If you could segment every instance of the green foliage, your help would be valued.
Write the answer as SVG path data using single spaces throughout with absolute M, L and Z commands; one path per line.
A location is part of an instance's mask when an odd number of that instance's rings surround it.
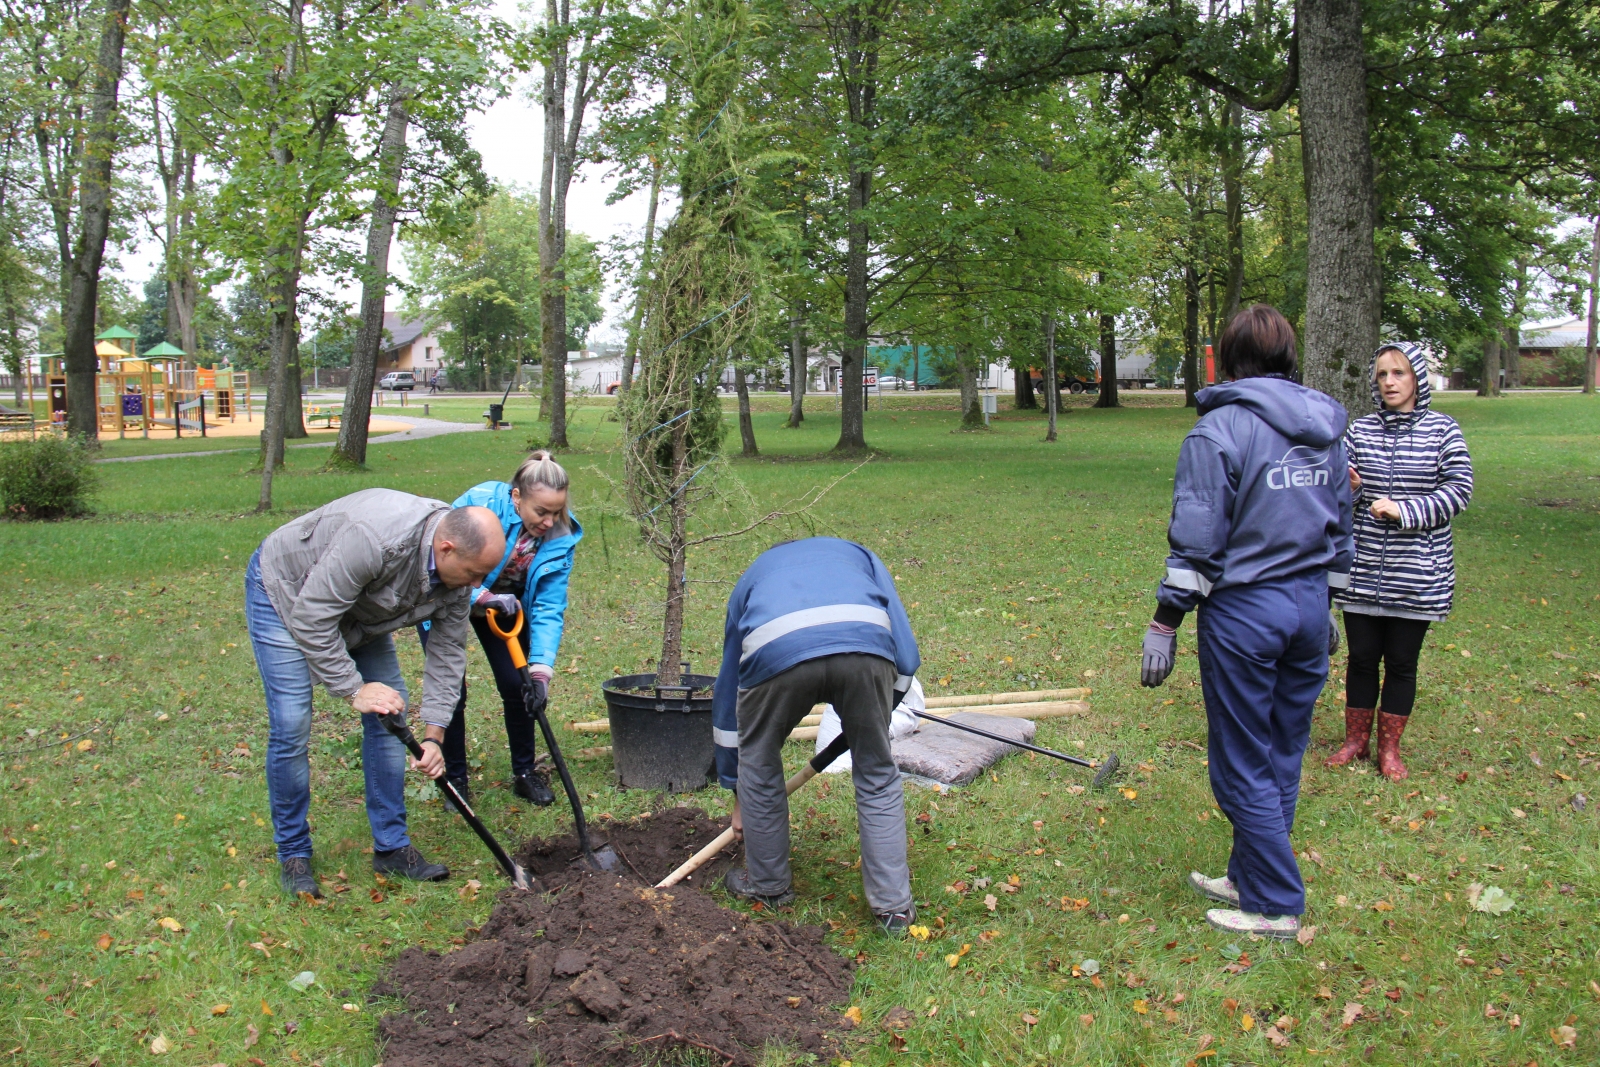
M 97 484 L 98 472 L 85 446 L 78 440 L 47 433 L 35 440 L 0 444 L 0 512 L 14 518 L 51 519 L 75 517 L 88 513 L 90 498 Z

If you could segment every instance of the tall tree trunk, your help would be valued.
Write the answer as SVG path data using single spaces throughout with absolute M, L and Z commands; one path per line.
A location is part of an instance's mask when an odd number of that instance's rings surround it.
M 857 2 L 846 16 L 846 67 L 845 88 L 848 111 L 847 247 L 844 304 L 844 342 L 840 354 L 840 397 L 841 431 L 836 451 L 857 452 L 865 450 L 863 376 L 869 325 L 869 274 L 870 234 L 866 213 L 871 201 L 874 172 L 871 141 L 876 115 L 876 72 L 880 34 L 876 6 Z
M 798 428 L 804 420 L 804 397 L 807 389 L 808 367 L 804 312 L 803 301 L 790 317 L 790 388 L 791 406 L 787 427 Z
M 1200 296 L 1199 275 L 1193 263 L 1186 263 L 1184 269 L 1185 315 L 1183 333 L 1183 369 L 1185 400 L 1185 407 L 1193 408 L 1197 406 L 1196 395 L 1200 387 L 1199 376 L 1201 372 L 1199 330 Z
M 680 491 L 670 500 L 669 509 L 670 517 L 667 568 L 668 573 L 660 658 L 658 662 L 656 683 L 662 685 L 675 685 L 680 683 L 683 627 L 686 589 L 685 576 L 687 552 L 687 491 Z M 679 418 L 672 435 L 673 483 L 683 487 L 688 467 L 688 418 Z M 680 414 L 692 406 L 688 383 L 684 383 L 684 393 L 677 407 Z
M 1102 312 L 1099 317 L 1100 349 L 1100 389 L 1095 406 L 1102 408 L 1111 408 L 1119 406 L 1117 374 L 1117 359 L 1114 315 Z
M 1045 345 L 1045 366 L 1044 385 L 1048 424 L 1046 442 L 1053 442 L 1057 441 L 1057 424 L 1060 399 L 1055 340 L 1056 336 L 1056 320 L 1053 312 L 1046 312 L 1043 317 L 1042 328 Z
M 736 364 L 734 370 L 738 409 L 738 415 L 742 446 L 742 455 L 747 458 L 757 456 L 759 452 L 753 428 L 750 399 L 747 377 L 743 366 Z
M 982 407 L 969 345 L 960 344 L 955 347 L 955 352 L 961 404 L 961 428 L 968 430 L 984 427 Z
M 372 394 L 382 336 L 392 238 L 399 207 L 399 185 L 404 166 L 409 118 L 404 90 L 397 86 L 391 88 L 384 128 L 380 137 L 377 185 L 372 202 L 363 273 L 359 324 L 351 355 L 350 372 L 343 405 L 338 439 L 326 466 L 331 467 L 364 467 L 367 451 Z
M 98 447 L 98 415 L 95 377 L 98 367 L 94 338 L 100 276 L 111 211 L 111 173 L 117 135 L 118 92 L 122 75 L 126 22 L 131 0 L 107 0 L 94 78 L 94 86 L 79 182 L 78 234 L 71 253 L 63 321 L 69 433 L 91 447 Z
M 553 243 L 555 217 L 553 195 L 556 184 L 560 151 L 564 140 L 565 81 L 567 56 L 565 38 L 561 37 L 557 53 L 545 60 L 543 75 L 543 143 L 540 179 L 538 254 L 539 258 L 541 330 L 540 345 L 542 373 L 539 419 L 543 421 L 552 418 L 554 385 L 556 373 L 554 349 L 565 344 L 552 344 L 550 308 L 554 285 L 554 263 L 560 252 Z M 560 24 L 555 0 L 547 0 L 546 25 L 553 30 Z
M 1483 340 L 1483 365 L 1482 376 L 1478 392 L 1479 396 L 1492 397 L 1500 395 L 1501 341 L 1498 331 L 1491 331 Z
M 1365 374 L 1368 358 L 1378 342 L 1381 311 L 1381 275 L 1374 242 L 1376 199 L 1368 114 L 1361 0 L 1298 0 L 1300 114 L 1308 212 L 1308 266 L 1304 348 L 1304 383 L 1339 400 L 1350 412 L 1362 410 L 1368 401 Z
M 1593 395 L 1597 387 L 1597 355 L 1597 328 L 1600 324 L 1597 320 L 1597 307 L 1600 288 L 1600 216 L 1595 223 L 1590 267 L 1587 312 L 1586 354 L 1583 393 Z
M 1227 276 L 1222 323 L 1225 327 L 1239 310 L 1244 278 L 1244 263 L 1242 229 L 1243 203 L 1242 183 L 1245 160 L 1242 125 L 1242 110 L 1238 104 L 1229 102 L 1224 109 L 1222 175 L 1227 253 Z
M 1013 360 L 1014 390 L 1014 404 L 1017 410 L 1037 410 L 1039 406 L 1032 384 L 1030 369 L 1027 365 L 1018 366 Z
M 285 410 L 284 435 L 286 439 L 303 439 L 309 436 L 304 424 L 303 383 L 300 347 L 300 322 L 297 311 L 290 319 L 289 354 L 285 379 Z
M 1502 327 L 1502 362 L 1505 372 L 1505 387 L 1509 389 L 1521 388 L 1520 343 L 1521 328 L 1527 300 L 1527 264 L 1518 258 L 1514 263 L 1516 274 L 1512 295 L 1510 320 Z
M 619 380 L 619 403 L 631 387 L 642 325 L 649 282 L 661 182 L 663 170 L 662 153 L 658 152 L 652 157 L 652 176 L 641 257 L 635 284 L 635 303 L 627 337 Z
M 301 250 L 299 244 L 270 258 L 275 262 L 284 262 L 286 266 L 273 268 L 265 294 L 272 306 L 269 345 L 270 357 L 267 378 L 267 396 L 261 435 L 261 455 L 262 477 L 257 512 L 271 511 L 273 480 L 277 467 L 283 464 L 285 456 L 285 432 L 288 419 L 289 368 L 294 344 L 294 322 L 297 299 Z

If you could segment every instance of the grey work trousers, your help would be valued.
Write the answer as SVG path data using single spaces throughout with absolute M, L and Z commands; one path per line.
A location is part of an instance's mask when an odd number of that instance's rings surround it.
M 907 857 L 907 833 L 900 773 L 892 758 L 889 733 L 896 668 L 892 662 L 868 653 L 841 653 L 806 661 L 760 684 L 738 692 L 739 766 L 737 795 L 742 813 L 747 870 L 754 890 L 764 895 L 778 896 L 791 886 L 789 811 L 781 749 L 790 732 L 816 703 L 831 703 L 837 711 L 851 752 L 858 819 L 862 877 L 867 901 L 875 915 L 909 911 L 913 901 Z

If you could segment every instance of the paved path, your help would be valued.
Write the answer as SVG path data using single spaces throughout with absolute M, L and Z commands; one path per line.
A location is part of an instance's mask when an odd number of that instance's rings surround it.
M 407 430 L 389 433 L 369 439 L 369 445 L 401 443 L 456 433 L 482 431 L 487 428 L 481 423 L 458 423 L 428 418 L 393 415 L 386 411 L 380 416 L 386 420 L 408 424 Z M 217 449 L 97 459 L 98 463 L 122 463 L 216 455 L 251 451 L 245 449 Z M 335 439 L 286 446 L 295 449 L 330 447 L 335 443 Z

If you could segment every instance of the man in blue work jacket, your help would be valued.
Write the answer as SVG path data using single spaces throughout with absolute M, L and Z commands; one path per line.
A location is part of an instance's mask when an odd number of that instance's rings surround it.
M 864 889 L 868 904 L 886 933 L 901 935 L 915 917 L 907 855 L 903 792 L 890 748 L 890 714 L 905 694 L 921 661 L 916 642 L 889 572 L 871 550 L 836 538 L 812 538 L 779 544 L 758 557 L 737 583 L 728 603 L 723 660 L 714 691 L 714 728 L 718 774 L 723 787 L 737 790 L 736 828 L 742 823 L 747 867 L 730 870 L 724 882 L 733 895 L 777 906 L 793 900 L 787 799 L 781 749 L 793 728 L 818 703 L 831 703 L 837 711 L 852 755 Z

